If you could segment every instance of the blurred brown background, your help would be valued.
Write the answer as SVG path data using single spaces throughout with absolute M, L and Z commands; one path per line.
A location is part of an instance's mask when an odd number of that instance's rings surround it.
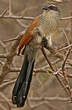
M 30 91 L 29 93 L 29 97 L 41 97 L 39 96 L 46 97 L 60 96 L 64 97 L 65 96 L 66 98 L 66 94 L 61 86 L 58 82 L 56 78 L 49 73 L 37 72 L 39 73 L 35 76 L 33 76 L 33 78 Z M 32 16 L 34 17 L 40 14 L 41 12 L 41 7 L 45 4 L 53 2 L 53 0 L 18 0 L 11 0 L 11 11 L 13 15 L 26 16 Z M 16 37 L 17 34 L 25 29 L 24 26 L 28 26 L 31 22 L 32 21 L 26 20 L 20 20 L 20 24 L 17 20 L 13 19 L 6 19 L 2 18 L 1 20 L 0 18 L 0 40 L 5 40 Z M 33 101 L 28 101 L 29 103 L 29 105 L 26 104 L 25 108 L 16 108 L 16 106 L 11 105 L 11 110 L 31 110 L 29 109 L 36 110 L 68 110 L 72 110 L 72 103 L 69 103 L 60 101 L 56 101 L 52 100 L 54 101 L 44 101 L 44 104 L 43 102 Z M 59 8 L 61 12 L 61 17 L 70 16 L 71 16 L 72 12 L 72 0 L 60 0 L 63 2 L 54 2 Z M 3 93 L 6 98 L 11 101 L 12 90 L 14 85 L 15 81 L 11 83 L 4 86 L 0 87 L 0 93 Z M 71 34 L 72 30 L 72 20 L 63 20 L 62 23 L 62 29 L 63 27 L 66 31 L 67 32 L 70 43 L 72 42 Z M 47 65 L 47 63 L 41 53 L 40 51 L 36 60 L 35 68 L 45 66 L 43 65 Z M 13 61 L 12 67 L 15 67 L 20 68 L 22 64 L 23 58 L 23 56 L 15 56 L 13 60 Z M 6 83 L 4 82 L 15 80 L 17 78 L 18 74 L 17 72 L 10 72 L 12 73 L 8 73 L 8 74 L 4 79 L 3 83 L 2 84 Z M 0 14 L 7 8 L 9 7 L 9 0 L 0 0 Z M 60 46 L 61 42 L 65 42 L 65 46 L 66 45 L 65 38 L 62 36 L 54 42 L 58 43 L 56 45 Z M 7 108 L 5 109 L 8 110 L 8 106 L 5 102 L 4 99 L 0 97 L 0 104 Z M 5 44 L 9 52 L 10 49 L 11 44 L 12 46 L 12 42 Z M 0 54 L 5 54 L 5 53 L 4 49 L 0 46 Z M 0 72 L 2 68 L 2 67 L 0 64 Z M 50 59 L 55 61 L 57 59 Z M 0 60 L 4 61 L 6 60 L 2 59 Z M 25 25 L 21 25 L 21 23 L 23 24 Z M 8 12 L 7 13 L 8 15 Z

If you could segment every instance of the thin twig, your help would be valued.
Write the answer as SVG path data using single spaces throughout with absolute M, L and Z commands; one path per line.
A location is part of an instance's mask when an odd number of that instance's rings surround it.
M 10 71 L 10 66 L 12 63 L 13 59 L 16 54 L 16 51 L 19 44 L 20 40 L 22 37 L 25 31 L 24 31 L 22 32 L 19 34 L 18 34 L 17 38 L 18 36 L 18 40 L 13 43 L 13 45 L 12 45 L 10 50 L 7 54 L 6 58 L 7 58 L 5 63 L 2 68 L 2 72 L 0 74 L 0 84 L 4 78 L 4 76 L 8 74 Z
M 65 102 L 70 101 L 70 98 L 66 97 L 68 98 L 60 97 L 55 96 L 57 97 L 34 97 L 28 98 L 29 100 L 34 101 L 58 101 Z
M 64 72 L 64 68 L 69 55 L 71 51 L 71 48 L 70 48 L 67 53 L 66 57 L 62 65 L 62 69 Z
M 7 49 L 5 44 L 0 40 L 0 44 L 3 48 L 5 51 L 6 53 L 7 51 Z
M 46 59 L 52 71 L 54 71 L 54 68 L 53 68 L 51 63 L 47 57 L 43 47 L 42 48 L 42 52 Z
M 72 47 L 72 44 L 71 44 L 67 46 L 57 50 L 56 53 L 59 52 L 60 52 L 69 48 Z
M 47 108 L 49 108 L 51 110 L 57 110 L 57 108 L 51 104 L 49 103 L 47 102 L 49 101 L 40 101 L 40 102 L 33 105 L 30 105 L 31 110 L 34 109 L 35 109 L 39 106 L 44 105 L 42 104 L 47 104 Z
M 9 81 L 0 85 L 0 89 L 4 88 L 4 87 L 12 84 L 15 83 L 16 79 Z
M 8 8 L 7 8 L 2 12 L 1 16 L 3 17 L 6 13 L 8 10 Z
M 0 54 L 0 58 L 7 58 L 7 55 L 5 54 Z
M 12 42 L 13 41 L 18 40 L 18 37 L 15 37 L 7 40 L 3 40 L 4 43 L 8 42 Z
M 9 108 L 9 110 L 11 110 L 11 105 L 8 100 L 3 93 L 0 92 L 0 97 L 2 97 L 5 101 L 7 104 Z
M 2 15 L 1 13 L 0 18 L 1 18 L 14 19 L 19 19 L 30 20 L 34 20 L 34 17 L 29 17 L 17 16 L 12 16 L 8 15 L 7 17 L 7 15 L 3 16 Z M 67 20 L 72 19 L 72 16 L 68 16 L 70 17 L 64 17 L 60 19 L 62 20 Z
M 54 73 L 55 72 L 54 68 L 53 68 L 51 63 L 48 59 L 45 52 L 44 48 L 42 46 L 42 52 L 49 65 L 51 69 L 53 72 Z M 60 79 L 58 75 L 60 74 L 54 74 L 61 85 L 64 89 L 68 95 L 69 95 L 69 94 L 64 84 Z
M 70 17 L 64 17 L 60 19 L 62 20 L 68 20 L 72 19 L 72 16 L 68 16 Z
M 0 60 L 0 64 L 3 65 L 4 65 L 4 62 Z
M 71 47 L 67 52 L 67 54 L 62 65 L 62 73 L 64 77 L 66 83 L 66 87 L 68 91 L 72 101 L 71 90 L 69 85 L 69 81 L 67 76 L 64 70 L 65 68 L 66 62 L 68 58 L 69 54 L 70 56 L 71 49 Z
M 70 45 L 70 43 L 67 35 L 64 29 L 63 28 L 63 32 L 67 41 L 68 45 Z
M 12 11 L 12 5 L 11 7 L 12 3 L 11 5 L 11 0 L 9 0 L 9 15 L 11 15 Z
M 17 23 L 22 27 L 24 28 L 24 29 L 28 27 L 28 25 L 24 24 L 21 20 L 17 19 L 16 19 Z
M 18 40 L 20 36 L 18 36 L 20 35 L 24 35 L 25 31 L 25 29 L 23 32 L 19 33 L 19 35 L 18 34 L 17 36 L 10 39 L 4 40 L 3 39 L 3 43 L 9 42 L 16 41 Z
M 68 74 L 67 77 L 72 78 L 72 74 Z
M 19 19 L 30 20 L 34 20 L 34 17 L 26 17 L 20 16 L 16 16 L 12 15 L 14 16 L 6 15 L 4 16 L 0 15 L 0 20 L 1 18 L 10 19 Z

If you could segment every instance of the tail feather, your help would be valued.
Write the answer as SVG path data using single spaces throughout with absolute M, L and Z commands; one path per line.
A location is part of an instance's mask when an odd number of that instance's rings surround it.
M 26 78 L 22 85 L 22 86 L 18 94 L 17 99 L 17 105 L 18 107 L 22 107 L 24 104 L 27 97 L 30 86 L 30 85 L 32 78 L 32 74 L 34 65 L 34 61 L 33 61 L 29 63 L 26 75 Z
M 24 104 L 27 97 L 30 86 L 31 81 L 32 77 L 32 75 L 34 64 L 34 60 L 30 61 L 28 61 L 28 56 L 25 56 L 23 65 L 20 73 L 17 80 L 13 90 L 13 93 L 12 100 L 15 105 L 16 103 L 18 107 L 22 107 Z
M 13 94 L 12 99 L 13 104 L 16 104 L 17 96 L 18 93 L 21 88 L 22 84 L 24 81 L 26 77 L 26 74 L 28 66 L 28 61 L 27 56 L 25 56 L 23 64 L 19 75 L 16 81 L 15 86 L 14 85 L 12 96 Z

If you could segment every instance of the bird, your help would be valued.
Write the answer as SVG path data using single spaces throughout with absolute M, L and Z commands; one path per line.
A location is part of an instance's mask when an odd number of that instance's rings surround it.
M 46 5 L 42 6 L 42 10 L 43 10 L 42 14 L 38 15 L 40 16 L 35 17 L 35 18 L 32 23 L 31 23 L 22 37 L 19 44 L 18 50 L 18 54 L 20 54 L 22 52 L 24 55 L 24 59 L 22 67 L 19 75 L 15 83 L 12 93 L 12 100 L 13 104 L 16 104 L 18 108 L 19 107 L 23 107 L 25 104 L 29 91 L 32 79 L 32 75 L 35 62 L 36 58 L 36 55 L 39 49 L 43 46 L 46 48 L 46 47 L 50 48 L 54 45 L 52 43 L 53 35 L 57 30 L 59 25 L 60 17 L 60 12 L 57 6 L 53 4 L 49 4 L 51 5 Z

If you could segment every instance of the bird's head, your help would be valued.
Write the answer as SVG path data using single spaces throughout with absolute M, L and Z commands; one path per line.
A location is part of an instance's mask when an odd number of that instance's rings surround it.
M 42 7 L 43 13 L 47 15 L 47 14 L 52 13 L 59 13 L 59 10 L 57 6 L 53 4 L 52 4 L 48 6 L 45 5 Z

